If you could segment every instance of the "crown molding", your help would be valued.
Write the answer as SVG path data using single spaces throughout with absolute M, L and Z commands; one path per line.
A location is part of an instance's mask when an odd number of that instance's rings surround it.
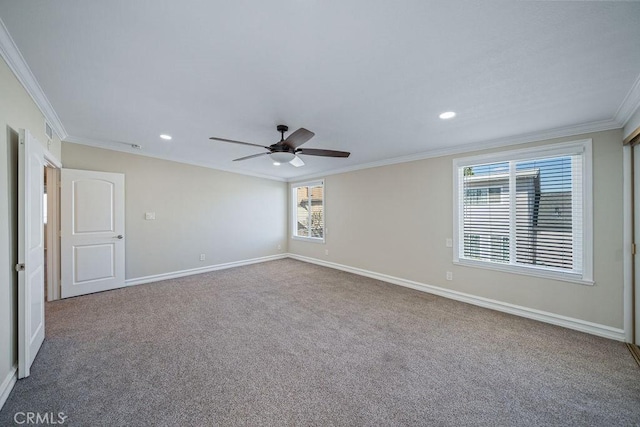
M 607 120 L 553 129 L 545 131 L 529 133 L 511 137 L 505 137 L 493 140 L 489 140 L 477 143 L 472 143 L 431 150 L 424 152 L 366 163 L 304 175 L 286 178 L 278 177 L 245 171 L 238 171 L 233 169 L 210 165 L 203 162 L 195 162 L 180 160 L 171 157 L 147 153 L 142 153 L 131 146 L 135 144 L 120 141 L 102 140 L 70 136 L 66 137 L 63 141 L 72 143 L 148 157 L 228 172 L 237 174 L 290 183 L 360 170 L 439 157 L 518 145 L 522 144 L 609 130 L 622 128 L 616 120 Z
M 68 136 L 67 132 L 54 109 L 26 62 L 1 19 L 0 20 L 0 54 L 19 81 L 33 100 L 51 126 L 61 141 Z
M 631 118 L 640 108 L 640 76 L 639 74 L 634 83 L 614 115 L 614 120 L 619 123 L 621 127 L 624 127 Z
M 511 137 L 505 137 L 497 139 L 436 149 L 410 155 L 398 157 L 336 169 L 329 170 L 323 173 L 317 173 L 290 178 L 286 181 L 291 182 L 333 175 L 365 169 L 415 161 L 451 155 L 480 151 L 484 150 L 518 145 L 522 144 L 572 136 L 621 128 L 621 125 L 615 120 L 606 120 L 559 128 L 538 132 L 534 132 Z
M 79 137 L 67 136 L 63 142 L 89 146 L 102 149 L 127 153 L 133 155 L 158 159 L 216 170 L 236 174 L 283 182 L 288 181 L 284 178 L 245 171 L 240 171 L 229 168 L 225 168 L 204 163 L 205 162 L 195 162 L 182 160 L 178 160 L 169 156 L 158 155 L 140 151 L 131 146 L 135 144 L 118 141 L 101 140 Z

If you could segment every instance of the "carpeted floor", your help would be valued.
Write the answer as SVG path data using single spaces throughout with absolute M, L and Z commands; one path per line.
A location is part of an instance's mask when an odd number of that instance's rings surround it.
M 627 426 L 640 425 L 640 371 L 624 344 L 446 299 L 311 264 L 286 259 L 48 303 L 47 308 L 47 337 L 29 378 L 18 382 L 0 414 L 0 426 L 12 425 L 15 412 L 63 412 L 68 417 L 64 425 L 82 426 L 245 425 L 446 425 Z

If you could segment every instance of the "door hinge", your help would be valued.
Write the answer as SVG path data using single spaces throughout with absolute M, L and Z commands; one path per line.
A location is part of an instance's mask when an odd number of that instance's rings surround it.
M 637 251 L 636 253 L 636 245 L 637 244 L 633 243 L 631 245 L 631 253 L 632 255 L 636 255 Z
M 25 269 L 25 265 L 24 263 L 20 263 L 15 265 L 15 269 L 17 272 L 24 271 Z

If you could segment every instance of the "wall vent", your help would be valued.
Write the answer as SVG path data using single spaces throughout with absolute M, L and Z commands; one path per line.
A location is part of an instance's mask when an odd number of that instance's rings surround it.
M 50 141 L 53 139 L 53 130 L 50 124 L 45 120 L 45 133 Z

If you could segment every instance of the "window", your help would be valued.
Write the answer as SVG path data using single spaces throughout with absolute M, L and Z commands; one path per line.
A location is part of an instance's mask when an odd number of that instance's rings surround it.
M 325 229 L 324 224 L 324 181 L 316 181 L 311 183 L 295 184 L 292 187 L 293 215 L 294 220 L 293 229 L 293 237 L 324 242 Z
M 592 284 L 591 139 L 530 149 L 505 152 L 454 160 L 454 221 L 454 262 L 463 264 Z

